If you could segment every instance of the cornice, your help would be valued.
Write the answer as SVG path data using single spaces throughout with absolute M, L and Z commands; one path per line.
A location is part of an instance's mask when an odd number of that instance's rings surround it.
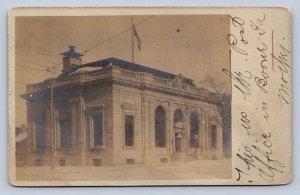
M 198 94 L 193 94 L 186 91 L 181 91 L 174 89 L 170 89 L 159 86 L 154 85 L 152 84 L 148 84 L 130 81 L 115 79 L 113 79 L 113 85 L 116 85 L 131 88 L 140 90 L 144 90 L 156 93 L 165 94 L 163 95 L 168 95 L 176 97 L 181 97 L 194 100 L 198 100 L 209 103 L 216 104 L 218 103 L 216 99 L 215 101 L 211 99 L 210 98 L 210 97 L 204 95 Z

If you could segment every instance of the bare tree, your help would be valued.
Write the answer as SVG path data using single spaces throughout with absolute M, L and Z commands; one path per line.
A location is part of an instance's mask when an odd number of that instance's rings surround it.
M 227 94 L 228 90 L 228 83 L 217 78 L 213 78 L 209 76 L 207 76 L 204 80 L 199 83 L 204 84 L 206 84 L 212 91 L 217 100 L 217 110 L 221 117 L 221 121 L 219 117 L 215 117 L 214 119 L 218 122 L 222 129 L 223 135 L 223 148 L 225 156 L 231 156 L 231 109 L 230 111 L 231 105 L 231 98 L 232 97 Z
M 208 87 L 210 87 L 216 97 L 217 101 L 217 109 L 220 116 L 223 116 L 224 112 L 224 96 L 226 93 L 226 92 L 228 89 L 227 83 L 225 81 L 221 81 L 220 79 L 213 78 L 209 76 L 205 76 L 207 77 L 202 81 L 198 83 L 204 83 L 208 85 Z M 221 121 L 217 118 L 214 119 L 219 123 L 219 124 L 223 129 L 223 122 Z

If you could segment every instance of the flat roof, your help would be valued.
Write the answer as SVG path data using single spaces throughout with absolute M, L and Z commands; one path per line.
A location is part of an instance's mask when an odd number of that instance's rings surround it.
M 110 58 L 109 58 L 84 64 L 71 67 L 70 71 L 61 74 L 61 76 L 67 75 L 81 68 L 90 67 L 104 67 L 109 65 L 110 64 L 117 66 L 123 69 L 135 72 L 143 72 L 148 73 L 161 78 L 173 80 L 177 77 L 177 75 L 163 71 L 138 64 L 126 61 L 112 57 Z M 193 85 L 193 80 L 188 78 L 183 77 L 183 82 L 186 83 Z

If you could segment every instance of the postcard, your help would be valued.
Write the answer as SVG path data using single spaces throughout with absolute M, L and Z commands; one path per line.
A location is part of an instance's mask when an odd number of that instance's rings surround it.
M 9 182 L 15 186 L 148 186 L 171 185 L 276 185 L 290 183 L 292 178 L 292 31 L 290 10 L 284 7 L 244 7 L 194 8 L 190 7 L 148 8 L 128 7 L 108 8 L 23 8 L 9 10 L 9 30 L 8 34 L 9 70 L 8 103 L 9 113 L 9 147 Z

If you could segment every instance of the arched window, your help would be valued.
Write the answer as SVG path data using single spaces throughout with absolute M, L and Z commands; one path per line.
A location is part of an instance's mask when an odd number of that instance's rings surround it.
M 182 122 L 183 120 L 183 112 L 178 108 L 177 108 L 174 113 L 174 124 L 178 122 Z
M 212 149 L 216 149 L 217 147 L 217 126 L 215 125 L 211 125 L 211 147 Z
M 195 111 L 193 111 L 190 116 L 190 139 L 191 147 L 194 148 L 198 148 L 199 146 L 199 116 L 197 112 Z
M 155 146 L 158 147 L 165 147 L 166 145 L 166 113 L 162 106 L 158 106 L 155 111 Z

